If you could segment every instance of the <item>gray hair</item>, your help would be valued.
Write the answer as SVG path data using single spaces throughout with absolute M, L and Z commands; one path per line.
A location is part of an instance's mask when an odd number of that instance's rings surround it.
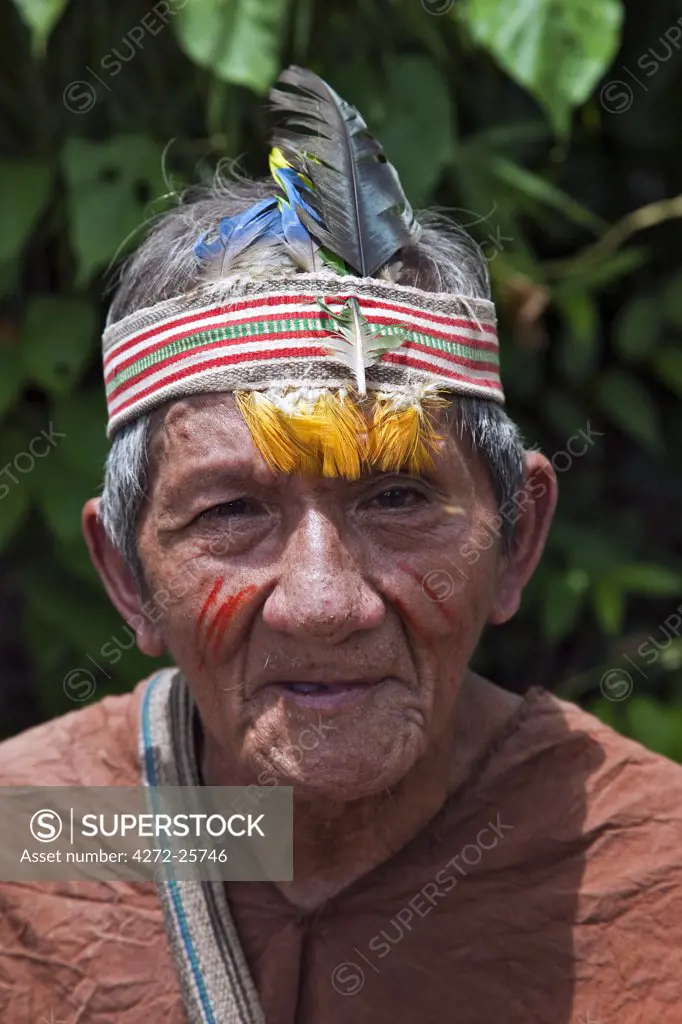
M 213 186 L 188 189 L 179 199 L 178 205 L 158 218 L 135 254 L 121 268 L 108 319 L 111 324 L 137 310 L 191 291 L 212 276 L 289 277 L 298 271 L 285 248 L 276 242 L 266 248 L 247 249 L 226 275 L 200 264 L 192 249 L 201 234 L 214 232 L 221 218 L 233 216 L 273 193 L 270 179 L 252 181 L 218 170 Z M 467 298 L 490 299 L 490 284 L 486 261 L 478 245 L 463 229 L 437 211 L 422 211 L 417 215 L 423 230 L 419 243 L 403 248 L 395 258 L 374 276 L 431 292 L 447 292 Z M 140 583 L 144 579 L 137 549 L 137 522 L 149 485 L 149 454 L 153 431 L 152 414 L 144 415 L 121 429 L 114 437 L 106 464 L 99 515 L 108 536 Z M 519 431 L 500 405 L 487 400 L 458 396 L 452 400 L 454 426 L 482 458 L 490 476 L 498 508 L 503 509 L 522 488 L 524 448 Z M 514 525 L 503 516 L 499 530 L 504 552 L 511 549 Z

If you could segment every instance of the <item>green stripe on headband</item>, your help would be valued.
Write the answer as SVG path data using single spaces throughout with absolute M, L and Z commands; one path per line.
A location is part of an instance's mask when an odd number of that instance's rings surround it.
M 263 334 L 287 332 L 328 331 L 329 319 L 325 317 L 308 317 L 272 320 L 253 321 L 200 331 L 174 340 L 143 356 L 117 374 L 108 383 L 106 389 L 108 395 L 122 384 L 131 380 L 143 371 L 156 365 L 173 356 L 188 353 L 202 346 L 228 341 L 247 340 L 251 337 Z M 477 363 L 488 363 L 499 366 L 499 359 L 497 351 L 482 350 L 474 343 L 470 346 L 455 342 L 450 342 L 426 333 L 406 328 L 400 325 L 369 325 L 373 333 L 400 335 L 407 340 L 427 346 L 436 353 L 440 352 Z M 325 338 L 303 340 L 324 345 Z M 264 346 L 263 356 L 267 358 L 267 350 Z

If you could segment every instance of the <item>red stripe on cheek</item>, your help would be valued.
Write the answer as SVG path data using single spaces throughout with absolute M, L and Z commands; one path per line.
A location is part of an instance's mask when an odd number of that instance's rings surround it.
M 213 648 L 214 654 L 219 643 L 232 615 L 237 603 L 238 595 L 230 598 L 221 605 L 214 619 L 206 639 L 207 648 L 212 636 L 213 638 Z
M 445 606 L 442 600 L 429 584 L 425 576 L 419 573 L 411 567 L 398 562 L 398 567 L 404 572 L 409 575 L 419 583 L 424 594 L 436 605 L 438 609 L 448 622 L 452 623 L 453 618 L 451 609 Z
M 257 589 L 255 585 L 250 585 L 225 601 L 222 605 L 213 621 L 211 628 L 211 632 L 215 634 L 213 641 L 213 655 L 217 654 L 228 626 L 234 615 L 238 609 Z M 206 640 L 207 644 L 209 639 L 207 634 Z
M 198 637 L 202 624 L 207 614 L 209 609 L 216 600 L 224 581 L 224 577 L 222 577 L 217 580 L 202 607 L 196 626 L 196 631 L 195 635 Z
M 424 632 L 422 628 L 417 624 L 412 616 L 407 609 L 404 602 L 398 598 L 394 598 L 393 601 L 401 616 L 415 636 L 423 638 Z

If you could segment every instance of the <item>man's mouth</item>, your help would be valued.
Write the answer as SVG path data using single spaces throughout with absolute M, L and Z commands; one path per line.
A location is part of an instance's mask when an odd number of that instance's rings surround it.
M 363 700 L 374 693 L 386 680 L 381 679 L 374 681 L 341 681 L 332 683 L 304 682 L 292 680 L 267 684 L 264 690 L 275 691 L 282 699 L 304 706 L 314 707 L 319 710 L 333 710 L 339 706 Z

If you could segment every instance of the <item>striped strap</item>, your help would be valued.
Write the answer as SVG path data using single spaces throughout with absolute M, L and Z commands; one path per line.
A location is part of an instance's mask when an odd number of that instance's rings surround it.
M 224 882 L 177 881 L 170 863 L 163 867 L 167 877 L 157 885 L 167 933 L 180 983 L 189 1024 L 266 1024 L 226 899 Z M 201 785 L 193 741 L 196 709 L 180 673 L 170 668 L 156 675 L 148 685 L 143 702 L 140 739 L 143 785 L 152 786 Z

